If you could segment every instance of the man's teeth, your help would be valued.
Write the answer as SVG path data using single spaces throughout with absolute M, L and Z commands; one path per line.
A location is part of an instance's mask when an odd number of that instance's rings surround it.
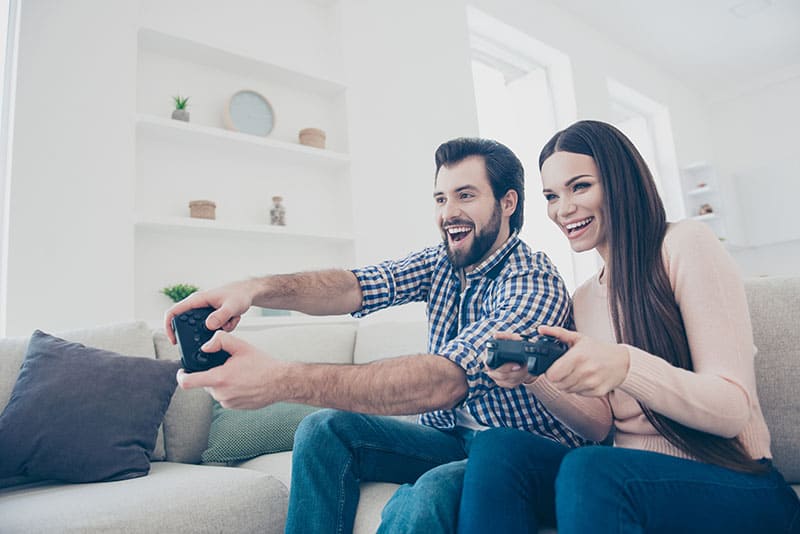
M 565 226 L 568 231 L 572 231 L 585 226 L 589 224 L 593 219 L 593 217 L 589 217 L 585 219 L 584 220 L 573 223 L 568 224 Z
M 470 231 L 470 227 L 468 226 L 454 226 L 452 227 L 448 227 L 446 231 L 451 235 L 453 235 L 463 233 Z

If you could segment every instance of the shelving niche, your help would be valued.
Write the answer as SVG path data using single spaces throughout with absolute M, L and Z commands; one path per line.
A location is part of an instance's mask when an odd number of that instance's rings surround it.
M 345 85 L 276 63 L 143 27 L 138 34 L 135 213 L 135 316 L 149 320 L 160 318 L 170 303 L 159 289 L 175 283 L 191 283 L 206 289 L 238 279 L 273 273 L 352 265 L 354 258 L 350 165 L 347 138 Z M 258 91 L 270 101 L 275 113 L 275 127 L 266 138 L 225 130 L 221 116 L 228 97 L 243 88 Z M 327 132 L 327 149 L 318 149 L 298 144 L 297 131 L 307 127 L 321 128 Z M 190 219 L 188 202 L 199 198 L 216 202 L 216 220 Z M 177 94 L 189 97 L 190 123 L 170 119 L 172 96 Z M 283 196 L 287 222 L 285 227 L 269 226 L 273 196 Z
M 709 225 L 722 242 L 727 239 L 724 216 L 725 210 L 723 203 L 723 198 L 719 190 L 716 173 L 712 165 L 704 162 L 698 162 L 682 168 L 681 173 L 685 204 L 688 216 L 693 219 L 702 221 Z M 710 205 L 713 211 L 709 213 L 702 213 L 703 205 Z

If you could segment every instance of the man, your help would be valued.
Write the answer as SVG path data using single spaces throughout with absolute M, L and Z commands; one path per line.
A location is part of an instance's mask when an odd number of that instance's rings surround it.
M 168 322 L 175 315 L 194 307 L 212 306 L 218 309 L 206 319 L 208 328 L 231 331 L 250 305 L 296 310 L 312 314 L 352 314 L 359 317 L 387 307 L 414 301 L 426 301 L 429 326 L 428 353 L 387 359 L 364 365 L 307 364 L 275 360 L 226 332 L 217 332 L 203 349 L 210 352 L 225 349 L 233 356 L 224 365 L 202 373 L 178 374 L 182 388 L 206 387 L 225 408 L 256 408 L 282 400 L 332 408 L 314 413 L 302 422 L 296 433 L 287 532 L 351 532 L 362 481 L 386 481 L 404 484 L 383 510 L 381 532 L 453 530 L 455 523 L 469 442 L 475 431 L 494 426 L 518 427 L 575 447 L 582 442 L 576 434 L 551 416 L 525 388 L 501 389 L 484 372 L 484 343 L 500 330 L 532 335 L 539 324 L 562 325 L 570 320 L 570 300 L 562 279 L 544 254 L 532 252 L 516 235 L 523 223 L 524 173 L 520 161 L 507 147 L 490 140 L 460 138 L 441 144 L 436 153 L 435 212 L 443 243 L 401 259 L 351 271 L 335 270 L 275 276 L 238 282 L 213 290 L 196 293 L 171 308 L 166 315 L 167 334 L 175 341 Z M 422 413 L 417 424 L 381 415 Z

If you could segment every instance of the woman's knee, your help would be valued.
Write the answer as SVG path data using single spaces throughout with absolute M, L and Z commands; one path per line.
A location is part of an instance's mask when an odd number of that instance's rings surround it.
M 560 466 L 556 480 L 556 490 L 558 495 L 575 495 L 583 488 L 592 488 L 592 491 L 602 491 L 599 489 L 612 485 L 616 475 L 622 472 L 624 460 L 616 448 L 605 446 L 588 446 L 572 450 L 564 457 Z

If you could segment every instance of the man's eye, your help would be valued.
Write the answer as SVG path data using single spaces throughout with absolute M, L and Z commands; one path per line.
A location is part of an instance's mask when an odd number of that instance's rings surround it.
M 445 200 L 444 199 L 443 197 L 435 197 L 434 201 L 435 201 L 436 204 L 443 204 Z
M 460 198 L 462 199 L 466 199 L 473 198 L 474 196 L 473 194 L 469 193 L 461 193 Z

